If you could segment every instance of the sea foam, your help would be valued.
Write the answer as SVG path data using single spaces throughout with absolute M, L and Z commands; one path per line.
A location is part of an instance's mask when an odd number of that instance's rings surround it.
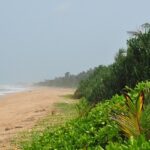
M 0 96 L 8 94 L 20 92 L 28 90 L 27 89 L 27 87 L 15 85 L 0 85 Z

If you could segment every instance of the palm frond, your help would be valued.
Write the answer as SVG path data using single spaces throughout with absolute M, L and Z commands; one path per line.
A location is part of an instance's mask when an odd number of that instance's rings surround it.
M 144 95 L 143 90 L 139 95 L 139 96 L 136 102 L 136 109 L 137 115 L 137 119 L 140 120 L 143 109 L 144 99 Z
M 128 94 L 124 94 L 125 100 L 126 100 L 125 105 L 126 109 L 122 110 L 121 109 L 119 114 L 114 112 L 112 116 L 112 119 L 117 122 L 121 129 L 125 134 L 128 137 L 134 136 L 135 137 L 139 136 L 141 133 L 141 128 L 140 123 L 141 115 L 143 110 L 144 98 L 144 94 L 142 91 L 139 95 L 138 100 L 137 98 L 136 103 L 134 103 Z

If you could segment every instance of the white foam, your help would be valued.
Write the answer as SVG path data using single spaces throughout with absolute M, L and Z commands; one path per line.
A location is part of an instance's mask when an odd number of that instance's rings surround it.
M 22 86 L 8 85 L 0 85 L 0 96 L 2 96 L 8 94 L 20 92 L 25 91 L 28 89 L 29 89 L 29 88 Z

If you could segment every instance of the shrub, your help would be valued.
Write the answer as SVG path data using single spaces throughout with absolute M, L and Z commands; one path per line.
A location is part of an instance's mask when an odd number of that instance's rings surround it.
M 142 150 L 146 150 L 150 148 L 150 142 L 145 139 L 149 136 L 149 129 L 150 117 L 148 116 L 150 109 L 149 105 L 145 106 L 145 112 L 146 114 L 142 121 L 141 119 L 141 125 L 147 130 L 143 130 L 143 135 L 141 135 L 136 138 L 135 139 L 132 135 L 129 139 L 125 137 L 118 125 L 115 121 L 111 119 L 111 111 L 121 106 L 125 105 L 125 99 L 123 96 L 115 95 L 110 100 L 106 100 L 103 102 L 99 103 L 87 113 L 81 117 L 79 117 L 52 131 L 48 128 L 43 131 L 45 132 L 40 133 L 36 133 L 32 135 L 31 141 L 25 142 L 21 144 L 21 148 L 25 150 L 65 150 L 88 149 L 103 150 L 101 149 L 114 150 L 133 150 L 139 150 L 138 149 Z M 130 93 L 128 93 L 135 103 L 135 98 L 142 89 L 144 92 L 147 87 L 148 89 L 150 84 L 148 82 L 144 83 L 142 82 L 136 86 L 134 90 L 130 89 Z M 82 108 L 86 108 L 85 100 L 80 107 Z M 145 119 L 148 117 L 148 120 Z
M 131 137 L 132 136 L 137 137 L 142 133 L 141 118 L 143 110 L 144 98 L 144 94 L 145 93 L 141 92 L 135 102 L 126 94 L 125 95 L 125 99 L 126 99 L 125 103 L 123 107 L 120 105 L 119 111 L 115 112 L 113 111 L 112 119 L 116 121 L 119 125 L 120 127 L 127 137 Z
M 136 139 L 132 137 L 129 137 L 131 138 L 127 141 L 122 142 L 124 143 L 114 143 L 110 142 L 109 145 L 106 146 L 106 150 L 149 150 L 150 148 L 150 141 L 147 141 L 144 136 L 141 135 L 141 136 Z

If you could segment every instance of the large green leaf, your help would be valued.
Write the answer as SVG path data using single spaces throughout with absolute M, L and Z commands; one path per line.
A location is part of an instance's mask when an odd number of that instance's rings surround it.
M 134 104 L 134 102 L 130 97 L 128 94 L 124 94 L 125 100 L 126 100 L 125 103 L 125 109 L 122 110 L 120 106 L 120 109 L 119 114 L 114 112 L 112 119 L 116 121 L 119 125 L 121 129 L 125 134 L 128 137 L 134 136 L 135 137 L 139 136 L 141 133 L 141 128 L 140 123 L 141 115 L 143 110 L 144 98 L 144 94 L 145 93 L 141 92 L 138 97 L 138 98 L 135 102 Z

